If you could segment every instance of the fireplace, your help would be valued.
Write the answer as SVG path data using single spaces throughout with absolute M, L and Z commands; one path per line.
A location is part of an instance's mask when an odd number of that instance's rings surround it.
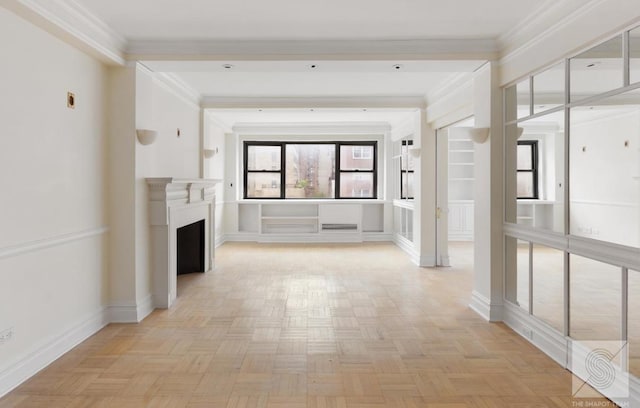
M 205 219 L 177 228 L 176 234 L 177 256 L 177 275 L 186 274 L 196 272 L 205 272 Z
M 150 209 L 151 249 L 153 274 L 154 308 L 169 308 L 177 297 L 177 275 L 181 273 L 206 272 L 214 268 L 214 242 L 215 186 L 220 180 L 202 179 L 148 178 Z M 185 234 L 187 243 L 179 243 Z M 184 263 L 184 269 L 178 267 Z

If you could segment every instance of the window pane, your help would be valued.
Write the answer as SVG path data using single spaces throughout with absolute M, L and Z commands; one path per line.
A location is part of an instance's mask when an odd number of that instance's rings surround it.
M 640 90 L 636 90 L 602 100 L 593 106 L 578 107 L 571 109 L 570 180 L 570 234 L 640 248 Z
M 542 112 L 564 104 L 565 72 L 565 68 L 564 63 L 560 63 L 535 76 L 534 77 L 534 113 Z
M 340 196 L 344 198 L 360 197 L 365 198 L 374 198 L 374 192 L 373 173 L 341 173 L 340 178 Z
M 630 82 L 633 83 L 640 82 L 640 27 L 637 27 L 629 32 L 630 42 L 629 46 L 630 62 Z
M 402 172 L 402 198 L 415 198 L 414 191 L 414 173 L 410 172 L 411 173 Z
M 530 81 L 528 77 L 517 84 L 516 88 L 517 92 L 517 118 L 523 118 L 531 115 L 530 106 Z
M 285 176 L 286 182 L 285 198 L 334 198 L 335 184 L 335 144 L 286 144 L 286 172 Z
M 533 145 L 529 144 L 519 144 L 517 147 L 517 170 L 529 170 L 533 169 L 532 153 Z
M 272 170 L 279 171 L 281 166 L 281 146 L 249 145 L 247 153 L 247 166 L 248 170 Z
M 411 154 L 410 149 L 412 146 L 412 142 L 403 141 L 401 148 L 401 170 L 414 170 L 414 162 L 413 157 Z
M 564 326 L 564 252 L 559 250 L 536 244 L 533 248 L 533 315 L 544 321 L 557 330 L 563 332 Z
M 637 377 L 640 377 L 640 271 L 628 270 L 628 291 L 629 295 L 628 304 L 628 328 L 629 358 L 629 372 Z
M 572 254 L 570 258 L 570 336 L 575 339 L 588 341 L 593 340 L 621 340 L 621 268 Z
M 373 170 L 374 159 L 373 154 L 374 149 L 372 145 L 340 145 L 340 166 L 341 170 L 354 170 L 358 169 L 363 170 Z
M 247 173 L 247 197 L 252 198 L 260 198 L 264 197 L 267 198 L 280 197 L 280 173 Z
M 534 198 L 534 172 L 518 172 L 517 177 L 517 194 L 518 198 Z
M 570 60 L 570 94 L 571 101 L 575 101 L 621 87 L 623 82 L 622 36 L 618 36 L 604 43 L 598 45 L 578 55 Z

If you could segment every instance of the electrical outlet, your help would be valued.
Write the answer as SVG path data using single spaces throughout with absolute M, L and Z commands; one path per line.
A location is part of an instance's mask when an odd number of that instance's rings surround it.
M 8 328 L 1 332 L 0 333 L 0 345 L 1 345 L 11 340 L 13 336 L 13 328 Z
M 525 337 L 529 339 L 533 339 L 533 331 L 530 327 L 526 326 L 522 326 L 522 331 Z

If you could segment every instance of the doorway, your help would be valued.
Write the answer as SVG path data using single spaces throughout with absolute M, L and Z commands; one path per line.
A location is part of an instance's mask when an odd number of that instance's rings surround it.
M 437 262 L 439 266 L 448 266 L 472 263 L 473 259 L 475 176 L 474 143 L 466 129 L 474 126 L 474 118 L 470 117 L 436 131 L 436 143 L 437 149 L 436 156 L 437 164 L 436 187 L 436 206 Z

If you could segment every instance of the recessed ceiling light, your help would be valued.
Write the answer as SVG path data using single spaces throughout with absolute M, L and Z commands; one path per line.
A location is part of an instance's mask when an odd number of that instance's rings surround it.
M 404 67 L 400 64 L 394 64 L 393 67 L 394 69 L 399 70 L 403 68 Z
M 234 66 L 231 64 L 223 64 L 223 66 L 222 64 L 223 68 L 228 69 L 232 69 Z

